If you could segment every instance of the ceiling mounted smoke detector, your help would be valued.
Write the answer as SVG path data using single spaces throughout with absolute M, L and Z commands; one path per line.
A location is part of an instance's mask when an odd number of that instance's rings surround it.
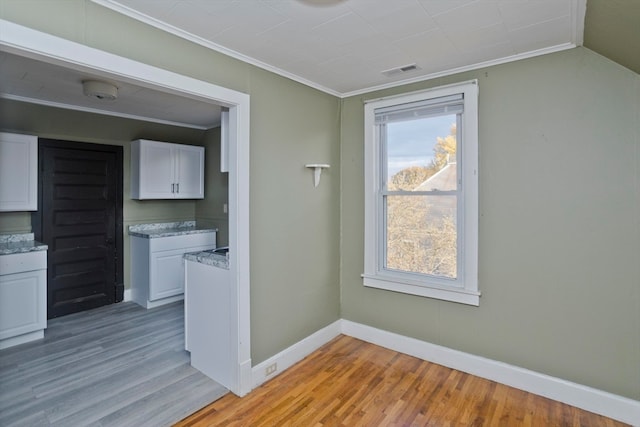
M 85 96 L 96 99 L 101 100 L 111 101 L 116 99 L 118 95 L 118 90 L 117 86 L 107 82 L 95 80 L 86 80 L 82 82 L 83 88 L 83 92 Z

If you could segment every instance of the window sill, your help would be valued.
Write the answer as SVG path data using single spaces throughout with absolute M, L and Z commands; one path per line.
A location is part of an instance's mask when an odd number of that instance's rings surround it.
M 458 288 L 448 288 L 431 286 L 424 284 L 414 284 L 395 280 L 384 277 L 367 275 L 362 274 L 364 286 L 374 288 L 431 298 L 452 302 L 475 306 L 479 306 L 480 293 Z

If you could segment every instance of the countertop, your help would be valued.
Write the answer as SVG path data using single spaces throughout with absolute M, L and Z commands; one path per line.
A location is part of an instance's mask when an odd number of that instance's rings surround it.
M 205 228 L 198 228 L 195 221 L 183 221 L 181 222 L 160 223 L 142 224 L 130 225 L 128 233 L 131 236 L 151 239 L 156 238 L 176 236 L 202 233 L 217 232 L 217 229 Z
M 192 261 L 211 266 L 225 269 L 229 270 L 229 266 L 228 251 L 226 254 L 220 253 L 215 253 L 215 249 L 208 250 L 199 252 L 185 253 L 184 258 L 186 260 Z
M 34 240 L 34 233 L 22 233 L 20 234 L 10 234 L 0 235 L 0 255 L 7 255 L 19 253 L 24 253 L 38 251 L 44 251 L 48 249 L 47 245 Z

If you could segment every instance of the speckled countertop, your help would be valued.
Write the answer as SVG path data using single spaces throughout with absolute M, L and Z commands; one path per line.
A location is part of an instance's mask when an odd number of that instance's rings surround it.
M 184 221 L 180 222 L 160 223 L 129 225 L 129 235 L 144 238 L 156 238 L 165 237 L 212 232 L 217 232 L 217 229 L 205 228 L 198 228 L 195 221 Z
M 0 255 L 7 255 L 19 253 L 24 253 L 38 251 L 44 251 L 48 249 L 48 246 L 40 242 L 34 240 L 34 233 L 23 233 L 21 234 L 8 234 L 0 235 Z
M 229 265 L 228 252 L 226 254 L 220 253 L 215 253 L 215 249 L 211 249 L 213 250 L 208 250 L 199 252 L 187 253 L 184 255 L 184 259 L 216 267 L 225 269 L 229 269 Z

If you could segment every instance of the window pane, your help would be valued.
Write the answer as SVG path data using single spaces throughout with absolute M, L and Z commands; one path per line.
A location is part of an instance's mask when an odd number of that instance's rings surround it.
M 457 143 L 456 136 L 456 124 L 457 116 L 453 114 L 445 115 L 399 122 L 387 123 L 382 129 L 386 129 L 386 133 L 383 137 L 386 142 L 386 171 L 387 189 L 391 191 L 403 190 L 408 191 L 430 191 L 434 189 L 444 191 L 457 189 L 456 166 L 455 168 Z M 432 177 L 438 172 L 449 164 L 454 165 L 436 177 Z M 434 179 L 430 184 L 423 186 L 428 179 Z
M 401 196 L 386 196 L 386 268 L 389 269 L 430 275 L 453 279 L 457 278 L 457 230 L 456 223 L 457 197 L 453 195 L 431 196 L 421 196 L 401 195 Z

